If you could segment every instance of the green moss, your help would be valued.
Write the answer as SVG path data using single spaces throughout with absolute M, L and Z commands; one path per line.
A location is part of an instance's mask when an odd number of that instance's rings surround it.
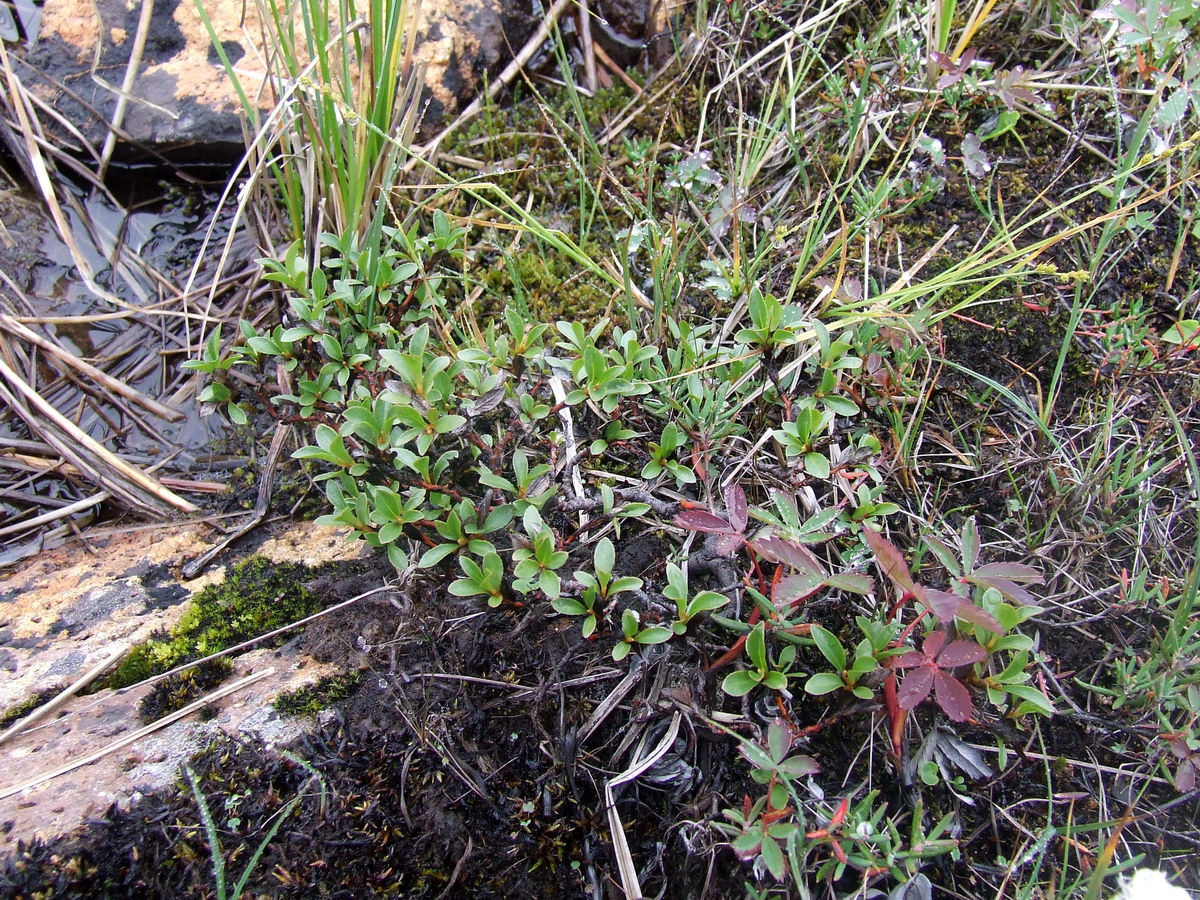
M 63 690 L 63 686 L 59 685 L 40 690 L 0 713 L 0 730 L 19 720 L 54 698 Z
M 235 566 L 221 584 L 207 587 L 195 596 L 178 624 L 168 633 L 161 633 L 134 647 L 102 686 L 115 689 L 128 686 L 186 663 L 225 649 L 312 614 L 321 607 L 321 602 L 301 583 L 310 571 L 299 564 L 276 564 L 262 557 L 252 557 Z
M 563 255 L 543 250 L 530 240 L 529 247 L 509 256 L 506 262 L 497 261 L 481 278 L 486 291 L 483 309 L 485 319 L 496 318 L 507 304 L 514 303 L 525 308 L 526 317 L 533 321 L 551 321 L 559 318 L 591 324 L 604 315 L 611 297 L 611 288 L 592 276 L 581 273 L 580 267 Z M 603 258 L 604 250 L 598 242 L 589 241 L 581 248 L 594 259 Z
M 273 702 L 274 708 L 283 714 L 298 717 L 314 717 L 319 711 L 351 696 L 363 680 L 363 672 L 349 672 L 326 676 L 309 685 L 279 695 Z

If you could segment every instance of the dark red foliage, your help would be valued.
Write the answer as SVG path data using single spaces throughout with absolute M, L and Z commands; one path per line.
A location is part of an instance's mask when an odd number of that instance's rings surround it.
M 946 644 L 947 634 L 941 631 L 935 631 L 926 637 L 921 651 L 910 651 L 895 658 L 892 662 L 893 668 L 912 668 L 901 683 L 898 693 L 898 701 L 901 709 L 912 710 L 928 697 L 932 689 L 938 704 L 952 720 L 961 722 L 970 718 L 974 711 L 970 695 L 965 686 L 949 670 L 983 661 L 988 655 L 987 651 L 975 641 L 959 639 Z

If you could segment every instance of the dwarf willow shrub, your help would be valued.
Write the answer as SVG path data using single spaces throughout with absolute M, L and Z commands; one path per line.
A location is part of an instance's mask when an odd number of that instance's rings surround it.
M 839 374 L 859 368 L 850 343 L 791 317 L 787 329 L 743 329 L 732 336 L 715 324 L 665 321 L 665 351 L 605 319 L 589 328 L 579 323 L 544 324 L 527 321 L 512 309 L 483 327 L 454 315 L 443 293 L 464 255 L 465 232 L 437 211 L 428 228 L 384 228 L 375 244 L 354 236 L 322 235 L 313 260 L 296 243 L 278 260 L 263 260 L 267 278 L 282 287 L 286 307 L 279 325 L 259 332 L 243 321 L 240 342 L 223 356 L 216 337 L 192 367 L 213 374 L 205 399 L 225 404 L 233 418 L 246 417 L 225 370 L 237 366 L 260 373 L 250 383 L 267 383 L 266 368 L 282 366 L 292 387 L 268 400 L 284 415 L 307 424 L 312 441 L 294 456 L 317 463 L 330 508 L 321 523 L 348 526 L 356 537 L 384 550 L 398 570 L 454 562 L 459 576 L 449 587 L 459 597 L 481 596 L 492 606 L 540 591 L 561 611 L 582 616 L 588 633 L 606 625 L 619 630 L 618 654 L 686 630 L 694 602 L 689 595 L 658 598 L 669 628 L 645 627 L 630 603 L 646 604 L 645 594 L 622 583 L 623 608 L 588 601 L 591 581 L 602 581 L 601 572 L 576 572 L 565 588 L 561 571 L 568 563 L 561 515 L 551 513 L 559 500 L 602 516 L 619 538 L 621 519 L 652 514 L 644 491 L 615 488 L 601 468 L 681 489 L 718 477 L 725 455 L 768 432 L 790 458 L 797 435 L 780 422 L 781 393 L 813 396 L 796 402 L 798 413 L 817 416 L 821 428 L 808 431 L 796 477 L 825 480 L 833 469 L 853 465 L 878 489 L 881 476 L 863 460 L 863 446 L 874 441 L 863 426 L 840 444 L 833 441 L 837 428 L 859 412 L 855 402 L 837 395 Z M 862 518 L 891 510 L 859 503 L 844 507 L 843 526 L 855 530 Z M 754 296 L 754 321 L 780 318 L 780 301 Z M 590 460 L 596 462 L 580 497 L 568 470 Z

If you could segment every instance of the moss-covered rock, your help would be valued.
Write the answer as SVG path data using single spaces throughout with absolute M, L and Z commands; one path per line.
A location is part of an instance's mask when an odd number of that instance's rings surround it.
M 302 582 L 311 573 L 305 566 L 289 563 L 277 564 L 257 555 L 237 564 L 222 583 L 209 586 L 196 595 L 175 628 L 135 646 L 102 686 L 115 689 L 123 688 L 186 663 L 220 651 L 308 616 L 320 609 L 321 601 Z

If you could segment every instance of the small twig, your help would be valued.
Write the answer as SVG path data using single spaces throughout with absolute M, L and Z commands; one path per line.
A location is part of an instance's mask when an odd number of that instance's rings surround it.
M 166 406 L 138 391 L 122 381 L 113 377 L 69 352 L 61 346 L 28 328 L 9 315 L 0 314 L 0 326 L 26 341 L 48 352 L 57 360 L 89 377 L 108 390 L 138 404 L 152 414 L 172 422 L 182 421 L 185 417 L 180 411 Z
M 597 707 L 589 719 L 579 730 L 577 737 L 577 745 L 581 746 L 612 712 L 644 676 L 646 667 L 641 661 L 639 656 L 639 662 L 635 663 L 624 677 Z
M 579 0 L 577 16 L 580 40 L 583 52 L 585 85 L 590 92 L 595 93 L 598 85 L 597 81 L 595 44 L 592 37 L 589 5 L 587 0 Z
M 110 498 L 110 494 L 104 490 L 91 496 L 27 520 L 22 521 L 0 528 L 0 537 L 38 527 L 73 515 L 96 506 Z
M 269 452 L 261 474 L 256 505 L 247 521 L 233 531 L 226 535 L 212 547 L 182 567 L 182 576 L 188 580 L 194 578 L 218 555 L 232 543 L 260 524 L 266 516 L 269 508 L 275 473 L 283 448 L 290 431 L 290 426 L 282 421 L 277 423 L 275 432 Z
M 99 663 L 48 702 L 37 708 L 13 724 L 0 735 L 0 744 L 23 732 L 58 708 L 70 698 L 108 670 L 127 650 L 125 644 L 118 644 L 114 650 Z
M 117 139 L 117 131 L 122 128 L 129 99 L 135 85 L 144 51 L 154 9 L 154 0 L 141 0 L 141 9 L 129 60 L 108 131 L 101 153 L 98 168 L 98 178 L 104 179 Z
M 126 463 L 61 414 L 34 390 L 23 378 L 0 359 L 0 397 L 24 419 L 31 429 L 103 488 L 134 508 L 157 515 L 162 515 L 174 510 L 192 513 L 199 511 L 197 507 L 164 487 L 144 472 Z M 18 394 L 28 402 L 29 407 L 20 402 Z M 94 463 L 88 466 L 89 456 Z
M 473 839 L 471 835 L 468 835 L 467 846 L 457 862 L 443 891 L 439 893 L 437 900 L 444 900 L 449 896 L 457 881 L 467 860 L 470 856 L 473 850 Z
M 611 58 L 599 43 L 593 43 L 595 57 L 630 89 L 637 96 L 643 96 L 645 91 L 626 71 Z

